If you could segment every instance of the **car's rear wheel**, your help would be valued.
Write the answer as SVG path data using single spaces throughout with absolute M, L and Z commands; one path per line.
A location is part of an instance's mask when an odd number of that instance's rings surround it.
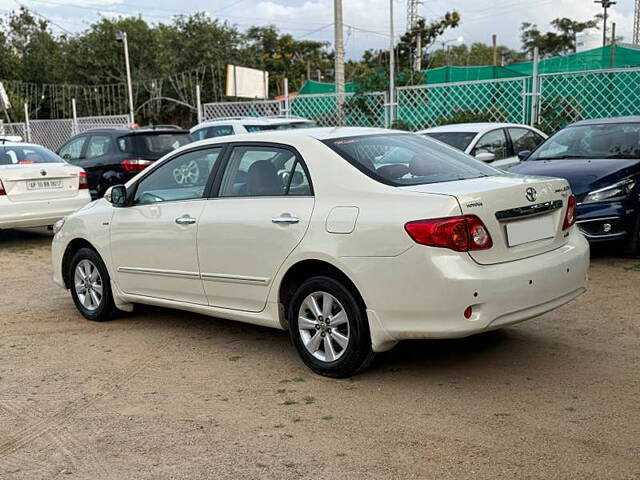
M 344 377 L 352 375 L 367 367 L 375 355 L 371 348 L 371 339 L 365 310 L 349 288 L 333 278 L 322 276 L 317 276 L 304 281 L 298 288 L 292 298 L 288 310 L 291 338 L 305 364 L 319 374 L 332 377 Z
M 625 247 L 625 255 L 634 258 L 640 257 L 640 216 L 639 214 L 635 221 L 633 229 L 630 233 L 630 237 L 627 239 Z
M 81 248 L 74 255 L 70 263 L 68 277 L 73 300 L 80 313 L 89 320 L 96 321 L 105 321 L 114 318 L 120 311 L 116 308 L 110 286 L 110 279 L 107 269 L 99 255 L 94 250 L 87 248 Z

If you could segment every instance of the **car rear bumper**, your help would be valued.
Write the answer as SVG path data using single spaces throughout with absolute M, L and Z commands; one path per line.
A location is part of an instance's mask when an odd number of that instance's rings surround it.
M 61 218 L 74 212 L 91 201 L 90 195 L 87 190 L 82 190 L 75 197 L 42 201 L 12 202 L 5 198 L 0 197 L 0 229 L 19 228 L 25 228 L 52 225 Z
M 520 322 L 552 310 L 570 301 L 586 291 L 587 271 L 589 263 L 589 246 L 583 236 L 574 227 L 567 244 L 555 250 L 529 258 L 493 265 L 479 265 L 469 257 L 444 249 L 415 246 L 398 257 L 386 259 L 343 259 L 362 281 L 358 282 L 367 307 L 374 350 L 383 351 L 402 339 L 447 338 L 462 337 Z M 473 314 L 467 319 L 463 313 L 468 307 L 472 307 Z

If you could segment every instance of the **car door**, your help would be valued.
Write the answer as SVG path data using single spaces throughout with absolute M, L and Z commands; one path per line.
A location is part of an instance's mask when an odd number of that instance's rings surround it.
M 281 145 L 262 144 L 234 145 L 228 154 L 224 171 L 219 181 L 217 196 L 206 202 L 198 230 L 198 255 L 204 288 L 210 305 L 225 308 L 256 312 L 264 309 L 271 283 L 278 270 L 287 257 L 300 242 L 307 230 L 314 205 L 312 184 L 303 160 L 295 150 Z
M 197 304 L 208 304 L 200 278 L 197 256 L 196 236 L 207 193 L 221 157 L 222 147 L 208 147 L 181 153 L 153 169 L 133 187 L 129 206 L 115 210 L 111 223 L 111 254 L 119 287 L 126 293 Z
M 493 159 L 486 162 L 495 167 L 508 165 L 517 161 L 511 149 L 504 128 L 499 128 L 485 133 L 478 139 L 471 152 L 472 156 L 482 159 L 481 154 L 489 154 L 493 155 Z

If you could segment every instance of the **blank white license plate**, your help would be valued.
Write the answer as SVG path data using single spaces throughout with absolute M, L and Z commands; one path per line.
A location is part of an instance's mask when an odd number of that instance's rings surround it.
M 28 190 L 40 190 L 59 189 L 63 188 L 63 180 L 35 180 L 33 181 L 27 181 L 26 185 Z
M 540 240 L 554 237 L 556 233 L 556 227 L 552 214 L 539 217 L 507 223 L 506 226 L 508 246 L 511 247 Z

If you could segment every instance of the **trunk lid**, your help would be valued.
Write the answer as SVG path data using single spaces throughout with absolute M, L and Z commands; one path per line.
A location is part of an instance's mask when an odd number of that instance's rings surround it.
M 487 177 L 451 182 L 428 184 L 400 188 L 417 192 L 450 195 L 457 199 L 462 214 L 476 215 L 481 219 L 489 231 L 493 240 L 493 247 L 487 250 L 470 251 L 469 255 L 479 264 L 492 264 L 512 261 L 544 253 L 560 247 L 566 243 L 568 235 L 562 229 L 568 197 L 571 193 L 568 182 L 562 179 L 539 177 L 525 177 L 508 175 Z
M 79 188 L 79 178 L 80 168 L 66 163 L 39 163 L 35 164 L 22 164 L 0 165 L 0 178 L 5 188 L 8 200 L 12 202 L 20 202 L 66 198 L 76 196 Z

